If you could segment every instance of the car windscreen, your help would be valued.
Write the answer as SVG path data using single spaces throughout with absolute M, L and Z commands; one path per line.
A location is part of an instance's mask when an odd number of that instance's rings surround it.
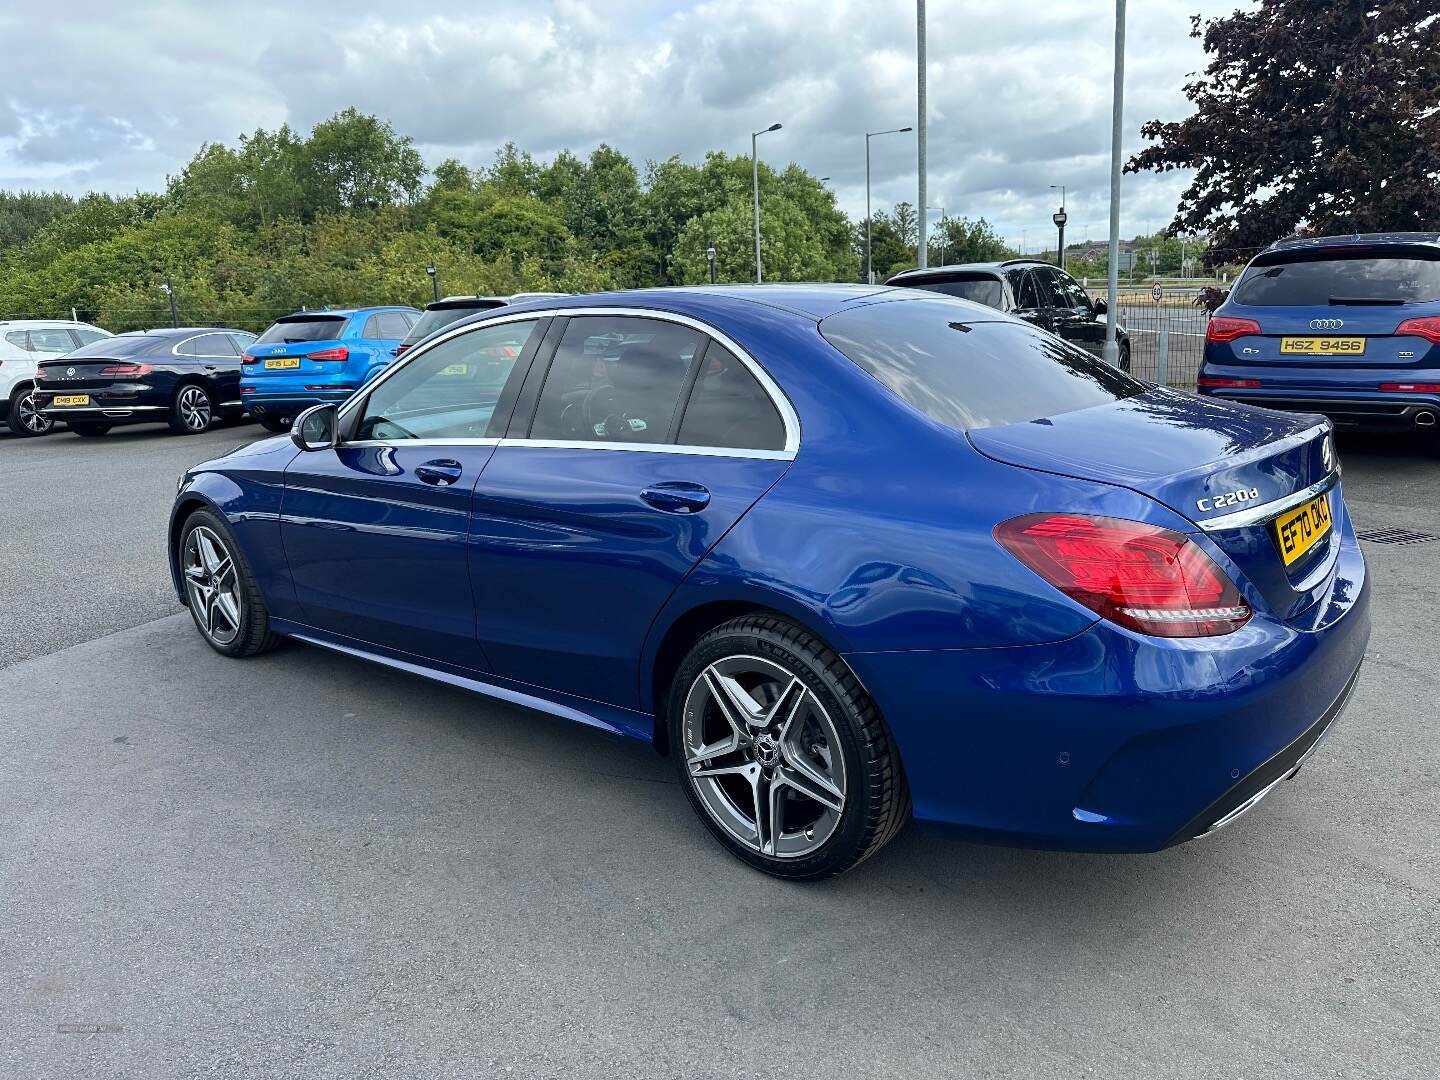
M 958 297 L 998 309 L 1003 306 L 1003 291 L 1001 283 L 996 277 L 985 275 L 973 275 L 938 281 L 921 281 L 913 283 L 905 283 L 907 287 L 916 288 Z
M 972 306 L 939 299 L 868 303 L 824 318 L 819 327 L 825 339 L 905 401 L 938 422 L 963 431 L 1030 421 L 1113 402 L 1142 393 L 1146 385 L 1053 335 L 1016 320 L 999 319 Z
M 265 344 L 333 340 L 340 338 L 347 321 L 346 317 L 325 317 L 301 318 L 279 320 L 270 327 L 257 339 L 256 344 Z
M 1235 303 L 1248 306 L 1299 306 L 1310 307 L 1351 304 L 1408 304 L 1440 300 L 1440 259 L 1419 257 L 1399 250 L 1393 254 L 1368 251 L 1349 253 L 1330 252 L 1328 257 L 1315 257 L 1313 253 L 1297 252 L 1293 259 L 1265 255 L 1248 269 L 1231 296 Z
M 94 356 L 113 358 L 168 352 L 175 339 L 148 335 L 121 335 L 93 341 L 68 354 L 67 358 Z
M 503 305 L 497 304 L 429 309 L 421 315 L 404 339 L 402 344 L 409 347 L 430 334 L 461 319 L 480 311 Z

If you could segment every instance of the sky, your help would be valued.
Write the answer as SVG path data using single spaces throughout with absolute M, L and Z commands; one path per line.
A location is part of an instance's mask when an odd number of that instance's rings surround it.
M 463 6 L 360 0 L 99 3 L 71 0 L 60 19 L 52 2 L 7 0 L 0 18 L 6 58 L 0 88 L 0 189 L 159 191 L 205 141 L 234 143 L 240 133 L 287 123 L 302 130 L 349 105 L 378 115 L 412 138 L 430 166 L 448 157 L 483 166 L 507 140 L 543 160 L 565 147 L 582 154 L 604 141 L 640 161 L 675 156 L 698 162 L 709 149 L 749 154 L 750 133 L 780 122 L 782 130 L 760 136 L 761 159 L 779 167 L 791 161 L 828 180 L 842 208 L 858 220 L 865 210 L 864 133 L 916 123 L 915 0 L 483 0 Z M 928 0 L 929 202 L 952 216 L 985 217 L 1009 241 L 1035 251 L 1052 238 L 1050 218 L 1065 184 L 1071 242 L 1103 238 L 1107 231 L 1114 10 L 1111 0 Z M 1141 123 L 1188 115 L 1183 83 L 1206 63 L 1199 42 L 1189 36 L 1191 14 L 1223 15 L 1250 0 L 1138 0 L 1128 6 L 1124 139 L 1126 155 L 1142 147 Z M 1146 232 L 1168 223 L 1188 174 L 1126 176 L 1122 182 L 1122 236 Z M 876 210 L 918 196 L 915 135 L 894 134 L 872 139 L 872 198 Z

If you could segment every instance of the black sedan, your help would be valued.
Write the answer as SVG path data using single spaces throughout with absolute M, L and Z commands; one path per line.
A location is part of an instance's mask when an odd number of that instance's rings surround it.
M 59 359 L 41 361 L 36 372 L 35 404 L 46 416 L 63 421 L 79 436 L 100 436 L 118 424 L 165 423 L 177 434 L 196 434 L 208 430 L 219 418 L 242 415 L 239 387 L 241 353 L 256 335 L 234 329 L 193 327 L 132 332 L 93 342 Z

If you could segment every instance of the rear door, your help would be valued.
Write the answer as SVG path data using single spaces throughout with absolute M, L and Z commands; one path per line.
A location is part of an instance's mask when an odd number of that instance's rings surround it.
M 667 598 L 717 541 L 784 472 L 793 458 L 798 432 L 782 396 L 756 365 L 694 324 L 656 314 L 572 316 L 560 329 L 553 362 L 533 366 L 508 435 L 488 464 L 476 489 L 471 545 L 479 637 L 496 673 L 517 681 L 625 707 L 639 707 L 639 658 L 646 632 Z
M 1016 307 L 1013 314 L 1047 331 L 1052 329 L 1051 307 L 1047 303 L 1049 292 L 1042 294 L 1039 280 L 1032 269 L 1019 269 L 1008 274 L 1014 292 Z
M 477 644 L 468 552 L 472 491 L 502 432 L 525 368 L 543 332 L 539 319 L 532 318 L 479 327 L 413 355 L 351 401 L 342 416 L 342 443 L 333 449 L 298 454 L 287 470 L 281 530 L 298 601 L 306 622 L 329 633 L 440 663 L 484 672 L 487 664 Z
M 1057 268 L 1040 268 L 1035 271 L 1049 291 L 1051 329 L 1061 337 L 1097 356 L 1102 355 L 1106 326 L 1096 319 L 1088 294 L 1070 275 Z

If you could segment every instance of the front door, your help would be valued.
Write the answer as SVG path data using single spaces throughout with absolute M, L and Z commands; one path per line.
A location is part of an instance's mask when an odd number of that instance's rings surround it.
M 1096 318 L 1090 299 L 1083 287 L 1068 274 L 1056 268 L 1043 268 L 1033 271 L 1042 278 L 1042 293 L 1048 292 L 1052 306 L 1050 313 L 1051 330 L 1066 340 L 1098 356 L 1102 355 L 1105 332 L 1105 324 Z
M 334 449 L 299 454 L 287 470 L 282 515 L 282 535 L 299 605 L 308 623 L 331 634 L 434 661 L 481 671 L 488 669 L 477 643 L 467 548 L 472 493 L 509 415 L 505 387 L 518 381 L 539 337 L 537 319 L 482 326 L 414 353 L 368 389 L 341 416 L 342 443 Z
M 596 316 L 570 318 L 548 371 L 537 363 L 521 396 L 538 403 L 517 409 L 508 437 L 489 462 L 475 491 L 472 566 L 480 641 L 496 673 L 514 680 L 625 707 L 637 707 L 639 658 L 649 625 L 676 587 L 735 522 L 788 468 L 795 446 L 774 396 L 748 364 L 693 325 L 656 318 Z

